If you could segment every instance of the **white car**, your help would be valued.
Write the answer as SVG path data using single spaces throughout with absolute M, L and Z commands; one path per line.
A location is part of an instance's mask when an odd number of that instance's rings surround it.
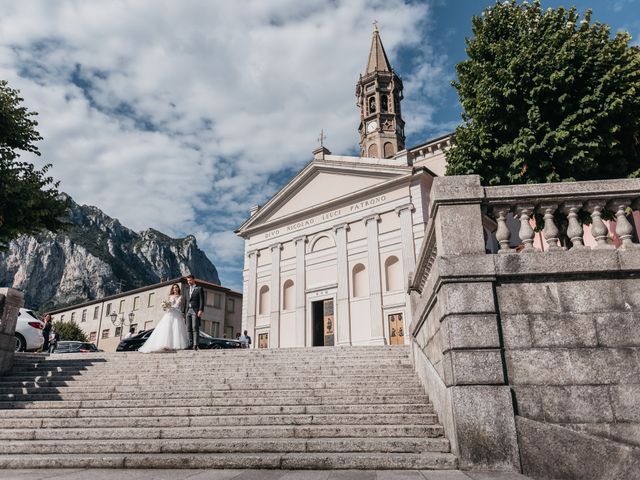
M 44 343 L 43 330 L 44 326 L 44 322 L 37 318 L 36 314 L 32 311 L 21 307 L 17 320 L 15 333 L 16 341 L 15 352 L 40 350 Z

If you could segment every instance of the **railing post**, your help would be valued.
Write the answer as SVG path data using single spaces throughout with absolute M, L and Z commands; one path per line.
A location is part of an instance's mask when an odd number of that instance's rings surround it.
M 19 310 L 24 304 L 24 296 L 22 292 L 11 288 L 0 288 L 0 376 L 11 370 L 14 359 L 16 342 L 15 333 L 16 324 Z

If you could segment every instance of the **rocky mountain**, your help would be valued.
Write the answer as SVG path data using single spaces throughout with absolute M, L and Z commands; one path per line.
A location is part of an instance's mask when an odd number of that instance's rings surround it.
M 216 283 L 220 283 L 216 268 L 202 250 L 198 248 L 195 237 L 189 236 L 179 239 L 174 239 L 152 229 L 137 233 L 125 227 L 116 219 L 111 218 L 95 207 L 77 204 L 68 196 L 70 206 L 69 227 L 59 234 L 45 233 L 35 236 L 23 236 L 12 242 L 8 251 L 0 254 L 0 286 L 10 286 L 25 292 L 25 305 L 33 309 L 48 310 L 105 296 L 159 282 L 163 278 L 173 278 L 191 273 L 197 278 Z

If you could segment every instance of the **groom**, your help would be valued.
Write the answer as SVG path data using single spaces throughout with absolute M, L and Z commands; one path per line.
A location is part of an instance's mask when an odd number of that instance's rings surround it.
M 189 339 L 189 344 L 188 349 L 198 350 L 199 330 L 201 317 L 202 317 L 204 306 L 204 292 L 202 287 L 196 285 L 193 275 L 188 275 L 186 278 L 188 283 L 186 307 L 186 312 L 185 316 Z

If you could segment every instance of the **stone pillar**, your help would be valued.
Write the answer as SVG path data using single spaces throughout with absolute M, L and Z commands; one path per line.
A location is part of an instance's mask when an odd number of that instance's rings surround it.
M 395 211 L 399 215 L 401 223 L 402 256 L 403 258 L 403 275 L 404 283 L 403 287 L 406 292 L 407 286 L 407 281 L 411 272 L 415 269 L 415 246 L 413 232 L 413 225 L 412 212 L 415 211 L 414 205 L 410 203 L 396 208 Z
M 248 252 L 249 271 L 248 276 L 247 297 L 246 301 L 247 307 L 247 314 L 245 328 L 253 339 L 252 344 L 254 348 L 257 344 L 257 340 L 255 336 L 256 312 L 257 282 L 257 269 L 258 257 L 260 256 L 259 251 L 256 250 Z
M 305 346 L 306 340 L 306 304 L 306 277 L 305 270 L 306 260 L 305 262 L 307 236 L 301 236 L 293 240 L 296 248 L 296 282 L 295 286 L 296 298 L 296 319 L 295 323 L 296 327 L 296 346 L 301 347 Z
M 384 329 L 382 309 L 382 299 L 381 276 L 379 246 L 379 233 L 378 224 L 380 217 L 377 213 L 362 219 L 367 229 L 368 266 L 369 286 L 370 313 L 371 329 L 371 336 L 370 343 L 375 344 L 385 344 Z
M 280 293 L 280 285 L 281 281 L 280 276 L 280 262 L 282 246 L 281 242 L 270 247 L 272 256 L 271 261 L 271 294 L 270 337 L 270 346 L 273 348 L 280 348 L 280 312 L 281 308 Z
M 347 233 L 349 230 L 349 225 L 345 223 L 333 227 L 336 234 L 337 260 L 337 306 L 336 310 L 337 336 L 337 345 L 351 345 L 351 329 L 349 299 L 349 273 L 347 243 Z
M 500 322 L 492 278 L 492 262 L 484 279 L 470 274 L 468 258 L 494 260 L 486 255 L 482 221 L 481 203 L 484 193 L 478 176 L 463 176 L 439 177 L 434 180 L 431 199 L 433 207 L 431 213 L 435 228 L 438 257 L 446 257 L 448 274 L 437 280 L 437 308 L 430 312 L 433 319 L 432 330 L 438 323 L 440 329 L 443 379 L 450 405 L 441 415 L 452 417 L 453 431 L 448 431 L 453 452 L 458 454 L 460 469 L 520 470 L 520 465 L 511 392 L 506 383 L 501 336 L 498 326 Z M 425 318 L 424 312 L 414 312 L 414 318 Z M 427 296 L 433 292 L 422 292 Z
M 16 344 L 15 331 L 19 310 L 24 304 L 24 296 L 22 292 L 11 288 L 0 288 L 0 376 L 10 371 L 13 365 Z

